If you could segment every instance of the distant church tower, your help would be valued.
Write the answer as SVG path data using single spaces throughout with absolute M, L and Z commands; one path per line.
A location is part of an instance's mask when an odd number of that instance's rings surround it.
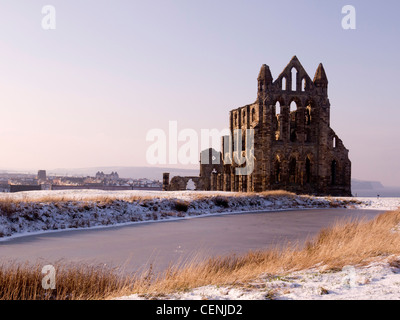
M 46 172 L 46 170 L 39 170 L 37 175 L 37 179 L 42 181 L 46 181 L 47 177 Z

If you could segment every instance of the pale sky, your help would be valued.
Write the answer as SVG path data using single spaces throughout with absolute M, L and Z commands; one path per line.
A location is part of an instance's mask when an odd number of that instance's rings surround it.
M 293 56 L 297 56 L 312 79 L 319 62 L 323 63 L 329 82 L 329 97 L 331 104 L 331 125 L 349 150 L 353 178 L 380 181 L 387 186 L 400 184 L 400 124 L 400 107 L 398 99 L 400 68 L 398 61 L 400 45 L 399 40 L 400 23 L 398 17 L 400 6 L 398 1 L 326 1 L 316 0 L 266 1 L 208 0 L 190 1 L 154 0 L 150 1 L 94 0 L 43 1 L 29 0 L 0 0 L 0 108 L 1 112 L 0 143 L 1 149 L 0 168 L 25 169 L 44 169 L 104 166 L 146 166 L 147 132 L 155 127 L 167 131 L 169 121 L 178 121 L 178 129 L 222 129 L 227 127 L 229 110 L 254 102 L 257 91 L 257 75 L 262 64 L 268 64 L 275 79 Z M 342 25 L 342 6 L 351 4 L 356 8 L 356 30 L 343 30 Z M 42 29 L 43 5 L 52 5 L 56 10 L 56 30 Z M 197 167 L 180 165 L 183 169 Z

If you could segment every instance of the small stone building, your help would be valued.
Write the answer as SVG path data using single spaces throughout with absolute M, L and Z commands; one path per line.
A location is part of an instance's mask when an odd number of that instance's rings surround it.
M 278 77 L 274 80 L 268 66 L 264 64 L 261 68 L 257 80 L 257 98 L 255 102 L 230 111 L 229 116 L 229 125 L 232 138 L 236 129 L 240 130 L 244 141 L 247 129 L 253 129 L 254 137 L 254 168 L 250 174 L 238 175 L 236 169 L 247 164 L 238 165 L 233 161 L 224 164 L 225 154 L 234 150 L 232 144 L 230 150 L 225 150 L 227 145 L 235 143 L 229 136 L 222 138 L 222 153 L 210 148 L 201 152 L 200 175 L 196 182 L 196 190 L 213 190 L 247 192 L 257 192 L 280 189 L 306 194 L 351 196 L 351 163 L 348 156 L 348 151 L 341 140 L 330 126 L 330 105 L 328 97 L 328 80 L 322 64 L 318 66 L 313 81 L 309 76 L 295 55 Z M 164 179 L 164 190 L 177 190 L 169 183 L 169 179 Z M 173 177 L 177 180 L 186 179 L 183 177 Z M 243 141 L 243 153 L 246 147 Z

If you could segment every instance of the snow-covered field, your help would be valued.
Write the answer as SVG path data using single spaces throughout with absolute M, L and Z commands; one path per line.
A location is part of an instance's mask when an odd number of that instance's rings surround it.
M 64 191 L 35 191 L 10 194 L 0 194 L 0 240 L 6 240 L 14 237 L 53 231 L 87 228 L 96 228 L 126 224 L 173 219 L 193 218 L 198 216 L 248 212 L 322 208 L 340 208 L 394 210 L 400 207 L 400 198 L 340 198 L 284 195 L 250 195 L 227 192 L 199 192 L 187 191 L 177 192 L 143 191 L 66 190 Z
M 188 292 L 171 294 L 162 298 L 170 300 L 262 300 L 266 299 L 285 300 L 388 300 L 400 300 L 400 256 L 390 256 L 384 258 L 376 259 L 363 266 L 346 266 L 335 272 L 325 271 L 323 266 L 315 268 L 285 274 L 284 276 L 264 275 L 255 281 L 244 285 L 226 286 L 206 286 L 194 289 Z M 120 297 L 121 300 L 138 300 L 144 298 L 136 294 Z

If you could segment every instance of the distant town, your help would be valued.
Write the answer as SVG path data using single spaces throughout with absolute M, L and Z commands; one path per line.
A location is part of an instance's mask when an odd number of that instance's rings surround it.
M 83 177 L 77 176 L 69 176 L 47 175 L 46 170 L 39 170 L 37 174 L 15 173 L 0 173 L 0 192 L 14 192 L 40 190 L 55 190 L 78 189 L 122 190 L 162 190 L 162 182 L 158 180 L 153 180 L 145 178 L 136 179 L 132 178 L 120 178 L 117 172 L 105 173 L 102 171 L 98 171 L 95 176 L 87 176 Z

